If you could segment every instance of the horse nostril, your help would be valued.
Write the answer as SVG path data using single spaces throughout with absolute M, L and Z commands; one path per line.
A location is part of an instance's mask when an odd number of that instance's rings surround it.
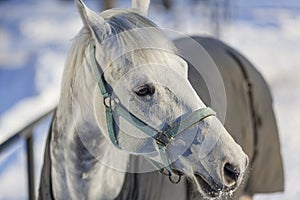
M 235 167 L 229 163 L 226 163 L 224 166 L 224 176 L 225 182 L 227 186 L 233 186 L 237 181 L 239 177 L 240 173 L 239 169 Z

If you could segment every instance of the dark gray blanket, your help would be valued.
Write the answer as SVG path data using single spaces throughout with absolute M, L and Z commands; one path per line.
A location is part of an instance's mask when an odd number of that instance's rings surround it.
M 222 113 L 221 103 L 211 105 L 212 100 L 209 93 L 209 89 L 216 91 L 220 90 L 219 85 L 208 86 L 205 82 L 206 78 L 201 76 L 198 72 L 202 70 L 201 67 L 210 67 L 205 65 L 189 66 L 189 79 L 198 94 L 201 98 L 208 106 L 212 106 L 219 114 L 221 118 L 225 115 L 225 126 L 234 139 L 241 145 L 249 157 L 251 166 L 250 170 L 244 184 L 239 189 L 236 194 L 246 193 L 251 195 L 257 193 L 266 193 L 282 191 L 284 186 L 283 179 L 283 169 L 277 127 L 272 106 L 272 98 L 268 86 L 260 74 L 251 63 L 237 52 L 223 43 L 215 39 L 199 37 L 193 37 L 194 40 L 201 44 L 215 62 L 224 82 L 226 94 L 227 109 L 226 113 Z M 193 185 L 184 178 L 179 185 L 171 184 L 166 176 L 161 175 L 157 172 L 138 174 L 127 173 L 122 191 L 116 199 L 121 200 L 132 200 L 185 199 L 197 199 L 201 198 L 198 194 L 191 192 L 194 190 Z M 53 199 L 51 188 L 51 177 L 48 140 L 46 148 L 45 157 L 40 187 L 40 199 Z M 200 58 L 198 52 L 190 46 L 189 39 L 179 39 L 174 42 L 181 54 L 189 61 L 204 62 Z

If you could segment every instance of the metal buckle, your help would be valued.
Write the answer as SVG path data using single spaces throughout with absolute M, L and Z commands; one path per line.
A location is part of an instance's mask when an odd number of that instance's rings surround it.
M 165 135 L 165 133 L 161 131 L 159 132 L 158 133 L 155 139 L 157 143 L 158 144 L 162 146 L 166 147 L 170 141 L 169 137 Z
M 171 172 L 165 168 L 162 168 L 158 171 L 160 171 L 160 173 L 169 177 L 172 176 Z

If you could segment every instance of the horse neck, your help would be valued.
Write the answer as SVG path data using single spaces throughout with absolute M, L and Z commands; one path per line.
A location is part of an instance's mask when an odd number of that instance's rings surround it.
M 67 62 L 64 74 L 63 87 L 61 97 L 53 124 L 51 143 L 50 143 L 52 178 L 54 196 L 58 199 L 95 199 L 96 197 L 102 199 L 111 199 L 116 197 L 119 193 L 122 187 L 125 178 L 126 166 L 129 159 L 129 155 L 123 153 L 115 148 L 105 137 L 101 132 L 95 117 L 91 99 L 88 101 L 82 92 L 84 89 L 80 87 L 74 87 L 73 75 L 81 66 L 83 60 L 76 60 L 72 59 Z M 84 50 L 75 46 L 73 47 L 69 59 L 83 55 Z M 83 80 L 84 73 L 78 73 L 78 79 Z

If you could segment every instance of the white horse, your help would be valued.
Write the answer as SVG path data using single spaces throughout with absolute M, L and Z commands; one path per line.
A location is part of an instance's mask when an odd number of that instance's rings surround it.
M 204 198 L 214 198 L 227 195 L 233 192 L 241 183 L 248 164 L 248 157 L 225 129 L 212 110 L 205 105 L 198 96 L 188 80 L 187 71 L 187 63 L 179 56 L 174 45 L 155 24 L 145 17 L 150 1 L 143 1 L 133 0 L 133 9 L 114 9 L 103 12 L 99 15 L 88 9 L 81 0 L 75 0 L 84 26 L 75 40 L 66 63 L 62 84 L 62 91 L 58 107 L 53 119 L 51 130 L 49 136 L 48 152 L 50 163 L 48 174 L 50 193 L 40 190 L 40 198 L 69 199 L 113 199 L 117 198 L 122 189 L 127 172 L 148 172 L 154 169 L 148 165 L 144 168 L 136 165 L 136 162 L 130 159 L 130 155 L 139 155 L 145 158 L 162 172 L 161 177 L 170 176 L 171 182 L 179 182 L 181 175 L 190 179 Z M 187 191 L 185 186 L 179 185 L 167 186 L 158 190 L 159 198 L 165 198 L 162 192 L 167 192 L 170 199 L 174 198 L 174 194 L 184 196 Z M 151 194 L 145 193 L 144 199 L 151 199 Z

